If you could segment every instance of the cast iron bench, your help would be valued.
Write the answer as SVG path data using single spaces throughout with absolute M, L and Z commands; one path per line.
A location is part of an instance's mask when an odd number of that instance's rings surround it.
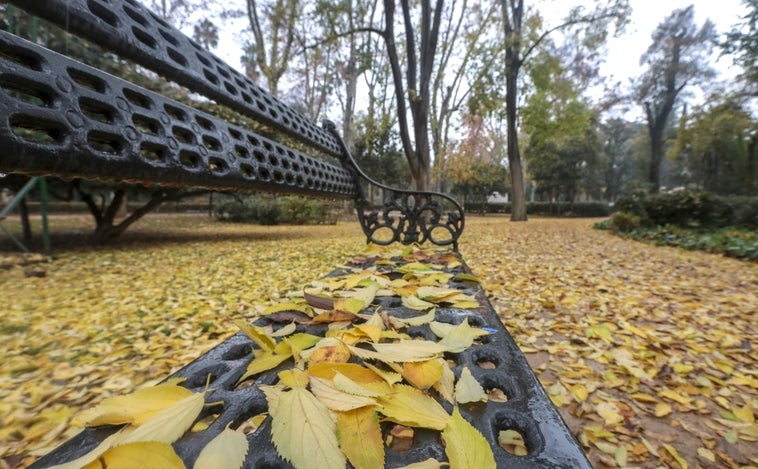
M 0 172 L 236 192 L 269 192 L 354 200 L 359 222 L 369 242 L 382 245 L 430 242 L 456 251 L 464 225 L 464 213 L 458 202 L 444 194 L 393 189 L 371 180 L 358 168 L 332 122 L 320 127 L 281 102 L 133 0 L 11 0 L 13 4 L 238 113 L 255 123 L 257 129 L 243 128 L 0 30 Z M 477 283 L 456 286 L 476 297 L 481 307 L 473 310 L 437 309 L 438 319 L 456 324 L 467 318 L 472 325 L 489 328 L 492 334 L 482 343 L 458 357 L 459 364 L 470 363 L 478 380 L 504 392 L 508 402 L 491 402 L 475 408 L 461 408 L 461 413 L 489 439 L 499 467 L 584 468 L 590 464 Z M 207 394 L 206 402 L 223 401 L 217 421 L 202 431 L 184 437 L 173 445 L 189 468 L 203 445 L 230 423 L 234 426 L 267 408 L 258 384 L 271 383 L 276 374 L 264 374 L 251 385 L 237 390 L 235 384 L 253 358 L 250 339 L 238 333 L 173 375 L 186 378 L 185 387 L 202 391 L 210 374 L 214 391 Z M 89 428 L 35 463 L 33 467 L 45 467 L 74 459 L 106 438 L 113 428 Z M 387 467 L 396 467 L 432 457 L 445 461 L 444 449 L 438 434 L 420 432 L 408 451 L 387 450 Z M 291 467 L 278 456 L 270 438 L 270 428 L 265 425 L 247 437 L 251 444 L 244 468 Z M 529 455 L 517 457 L 501 449 L 497 441 L 498 430 L 516 429 L 524 438 Z M 376 186 L 384 191 L 385 199 L 382 207 L 373 207 L 365 195 Z M 378 300 L 375 305 L 401 317 L 409 311 L 398 304 L 384 304 Z M 489 362 L 495 369 L 479 369 L 475 363 Z M 462 261 L 457 273 L 471 272 Z M 313 326 L 297 326 L 314 333 Z

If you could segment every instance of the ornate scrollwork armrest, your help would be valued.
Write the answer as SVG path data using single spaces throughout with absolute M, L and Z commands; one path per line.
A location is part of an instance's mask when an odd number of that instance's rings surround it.
M 370 191 L 375 187 L 384 190 L 385 198 L 382 207 L 376 208 L 368 201 L 362 186 L 356 198 L 356 208 L 359 221 L 368 241 L 380 245 L 387 245 L 397 242 L 404 244 L 423 243 L 427 241 L 440 246 L 452 245 L 454 250 L 458 251 L 458 240 L 463 231 L 465 218 L 463 209 L 457 201 L 448 195 L 436 192 L 427 192 L 397 189 L 382 184 L 368 177 L 359 167 L 346 147 L 333 122 L 326 121 L 323 126 L 336 137 L 342 149 L 342 164 L 352 172 L 356 180 L 367 183 Z

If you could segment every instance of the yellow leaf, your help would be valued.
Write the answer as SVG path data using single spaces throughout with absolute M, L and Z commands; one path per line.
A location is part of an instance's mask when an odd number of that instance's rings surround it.
M 398 384 L 393 387 L 393 391 L 389 394 L 379 397 L 377 401 L 381 407 L 380 412 L 392 421 L 403 425 L 441 430 L 447 425 L 450 417 L 435 399 L 410 386 Z
M 277 354 L 289 356 L 298 357 L 301 351 L 314 346 L 324 339 L 322 337 L 305 333 L 298 333 L 282 340 L 273 351 Z
M 275 368 L 291 357 L 288 355 L 281 355 L 271 352 L 265 352 L 259 356 L 254 358 L 249 364 L 246 371 L 239 380 L 240 382 L 250 377 Z
M 509 453 L 518 456 L 525 456 L 529 454 L 522 434 L 515 430 L 510 429 L 508 430 L 501 430 L 498 435 L 498 444 Z
M 296 368 L 279 371 L 278 376 L 280 383 L 287 387 L 294 388 L 305 388 L 309 383 L 309 378 L 307 374 L 303 371 Z
M 385 454 L 381 430 L 376 412 L 368 407 L 340 413 L 337 420 L 337 433 L 340 446 L 351 464 L 357 469 L 380 469 L 385 467 Z
M 494 455 L 488 442 L 477 429 L 464 419 L 456 406 L 447 425 L 442 433 L 442 438 L 445 445 L 445 452 L 452 468 L 459 469 L 496 469 Z
M 677 402 L 684 405 L 689 405 L 693 399 L 668 389 L 663 390 L 658 392 L 658 396 L 664 397 Z
M 172 443 L 180 438 L 192 425 L 197 418 L 205 403 L 205 393 L 194 393 L 190 396 L 185 398 L 171 406 L 158 412 L 139 426 L 133 429 L 129 428 L 124 430 L 120 435 L 116 444 L 123 444 L 142 441 L 151 441 L 167 443 Z
M 286 311 L 296 311 L 301 312 L 309 316 L 313 317 L 313 310 L 307 303 L 289 302 L 273 305 L 265 309 L 261 314 L 264 315 L 268 315 L 279 312 Z
M 455 386 L 455 400 L 460 404 L 474 402 L 486 402 L 489 398 L 480 384 L 473 376 L 468 367 L 464 367 L 461 372 L 461 374 Z
M 659 402 L 661 403 L 656 404 L 655 408 L 654 413 L 655 416 L 660 418 L 670 414 L 672 411 L 672 407 L 668 404 L 663 402 Z
M 429 302 L 425 301 L 419 298 L 415 295 L 411 295 L 407 296 L 402 296 L 402 303 L 404 307 L 415 310 L 427 310 L 433 308 L 436 304 Z
M 716 457 L 714 453 L 714 452 L 709 449 L 702 447 L 701 447 L 697 449 L 697 454 L 701 457 L 713 463 L 717 462 L 716 461 Z
M 582 384 L 569 385 L 569 389 L 572 394 L 577 402 L 581 403 L 585 401 L 589 397 L 589 392 L 587 388 Z
M 104 467 L 111 469 L 132 469 L 136 467 L 147 469 L 184 469 L 185 465 L 176 453 L 171 445 L 166 443 L 150 441 L 140 441 L 113 447 L 101 455 L 98 460 L 86 465 L 82 469 L 100 469 Z
M 416 294 L 421 300 L 437 303 L 444 302 L 449 299 L 458 296 L 461 292 L 456 289 L 436 287 L 428 286 L 417 288 Z
M 310 376 L 310 387 L 314 396 L 329 409 L 336 412 L 344 412 L 368 406 L 372 406 L 377 403 L 376 399 L 371 397 L 355 395 L 344 392 L 338 389 L 332 381 L 320 378 L 314 376 Z
M 370 384 L 371 388 L 362 385 L 354 381 L 348 377 L 340 373 L 336 373 L 332 381 L 335 387 L 341 391 L 352 395 L 368 397 L 377 397 L 390 392 L 390 387 L 385 382 L 381 381 L 374 382 Z
M 438 359 L 433 359 L 421 362 L 407 362 L 403 364 L 402 371 L 403 377 L 412 385 L 422 390 L 426 390 L 433 386 L 441 379 L 443 372 L 442 365 Z
M 455 377 L 453 372 L 443 358 L 439 358 L 442 368 L 443 373 L 441 378 L 434 388 L 440 395 L 443 399 L 452 404 L 455 402 Z
M 75 417 L 72 423 L 76 425 L 86 425 L 90 426 L 124 424 L 125 423 L 140 424 L 158 412 L 193 394 L 193 392 L 179 385 L 175 381 L 150 387 L 140 389 L 128 395 L 111 397 L 104 400 L 92 409 L 85 410 Z
M 369 368 L 353 363 L 317 363 L 313 364 L 309 364 L 308 371 L 310 375 L 325 379 L 332 380 L 338 374 L 342 374 L 351 380 L 361 384 L 383 381 L 382 377 Z
M 624 446 L 619 446 L 614 454 L 614 458 L 619 467 L 627 467 L 628 459 L 628 449 Z
M 249 448 L 249 444 L 246 437 L 243 433 L 231 429 L 227 427 L 208 443 L 201 451 L 194 465 L 194 469 L 239 469 L 243 464 Z
M 436 308 L 431 308 L 429 312 L 423 315 L 410 318 L 403 318 L 398 320 L 407 326 L 419 326 L 427 324 L 435 320 L 436 314 Z
M 439 344 L 445 347 L 446 351 L 454 353 L 460 353 L 472 346 L 475 339 L 481 336 L 490 334 L 480 328 L 471 328 L 466 317 L 462 323 L 456 326 L 448 327 L 442 323 L 432 323 L 430 326 L 435 334 L 443 337 Z
M 352 309 L 348 309 L 348 311 L 356 313 L 360 312 L 364 308 L 370 306 L 374 300 L 377 292 L 377 285 L 371 285 L 365 288 L 362 288 L 348 294 L 350 298 L 359 301 L 360 303 L 358 306 L 356 303 L 357 310 Z
M 262 328 L 249 324 L 245 321 L 239 319 L 234 321 L 238 328 L 243 332 L 256 344 L 264 351 L 272 351 L 276 345 L 275 340 L 269 336 Z
M 340 342 L 333 346 L 325 346 L 317 348 L 310 353 L 308 359 L 309 363 L 320 363 L 324 362 L 339 363 L 347 363 L 351 356 L 350 349 L 344 343 Z
M 677 450 L 672 446 L 668 444 L 664 443 L 662 445 L 666 450 L 676 461 L 679 465 L 681 469 L 688 469 L 688 464 L 686 460 L 680 456 Z
M 749 423 L 755 423 L 756 420 L 753 411 L 752 407 L 748 404 L 744 405 L 746 406 L 740 407 L 732 405 L 732 411 L 737 418 L 742 422 Z
M 361 324 L 363 325 L 357 325 L 353 328 L 358 331 L 368 338 L 373 342 L 380 342 L 382 333 L 382 328 L 376 325 Z
M 346 464 L 346 458 L 340 449 L 336 433 L 336 425 L 328 409 L 313 394 L 302 388 L 295 388 L 290 391 L 283 392 L 279 397 L 272 422 L 272 440 L 278 452 L 282 458 L 292 463 L 297 469 L 316 468 L 343 468 Z
M 274 332 L 269 335 L 273 338 L 284 337 L 293 334 L 296 330 L 297 324 L 293 322 L 280 328 Z
M 424 361 L 441 356 L 446 349 L 444 345 L 434 342 L 422 340 L 402 340 L 392 343 L 372 343 L 373 351 L 353 346 L 349 346 L 351 353 L 359 358 L 386 362 L 401 363 L 405 362 Z
M 618 406 L 612 402 L 601 402 L 596 406 L 596 410 L 599 415 L 605 420 L 606 425 L 610 426 L 618 424 L 623 422 L 624 418 L 620 415 Z

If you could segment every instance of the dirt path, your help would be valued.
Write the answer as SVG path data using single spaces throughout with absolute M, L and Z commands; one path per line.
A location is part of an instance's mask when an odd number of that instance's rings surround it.
M 476 221 L 461 249 L 476 273 L 486 278 L 486 287 L 505 324 L 519 343 L 570 427 L 585 445 L 594 467 L 636 466 L 641 467 L 758 467 L 758 426 L 755 422 L 758 399 L 758 356 L 755 339 L 758 328 L 758 265 L 708 254 L 656 247 L 620 239 L 591 229 L 592 221 L 535 219 L 520 225 L 497 219 Z

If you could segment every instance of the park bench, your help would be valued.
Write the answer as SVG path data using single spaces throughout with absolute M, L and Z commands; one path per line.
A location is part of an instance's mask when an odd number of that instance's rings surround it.
M 446 247 L 459 262 L 449 264 L 452 278 L 469 278 L 471 272 L 457 252 L 465 216 L 458 202 L 444 194 L 393 189 L 369 179 L 355 163 L 332 122 L 318 126 L 265 91 L 133 0 L 12 0 L 12 4 L 100 46 L 199 95 L 234 111 L 253 123 L 250 127 L 239 126 L 51 51 L 0 30 L 0 172 L 164 186 L 234 192 L 266 192 L 354 200 L 356 213 L 369 242 L 380 245 L 430 243 Z M 530 468 L 590 468 L 584 454 L 530 368 L 523 354 L 505 329 L 478 282 L 451 280 L 451 286 L 475 298 L 479 306 L 469 310 L 441 304 L 436 314 L 439 321 L 460 325 L 464 320 L 491 333 L 457 357 L 456 375 L 465 364 L 486 389 L 500 389 L 508 400 L 461 407 L 461 414 L 489 440 L 499 467 Z M 231 423 L 233 427 L 266 409 L 266 400 L 257 386 L 274 382 L 277 370 L 262 374 L 240 389 L 235 385 L 253 358 L 253 342 L 240 332 L 172 375 L 185 378 L 183 386 L 201 392 L 211 379 L 206 401 L 215 404 L 206 410 L 219 416 L 207 429 L 186 435 L 173 444 L 178 454 L 190 468 L 203 445 Z M 396 467 L 432 457 L 445 461 L 445 451 L 438 432 L 419 431 L 409 448 L 387 450 L 386 467 Z M 45 467 L 74 459 L 103 441 L 115 428 L 89 428 L 35 463 L 33 467 Z M 271 444 L 270 427 L 266 424 L 248 436 L 250 447 L 244 468 L 290 467 Z M 498 445 L 498 431 L 516 429 L 524 439 L 528 455 L 512 455 Z M 368 309 L 402 317 L 412 312 L 392 299 L 376 299 Z M 384 191 L 384 204 L 374 208 L 366 195 L 376 187 Z M 298 331 L 323 334 L 324 326 L 300 324 Z M 414 335 L 434 339 L 427 326 L 418 326 Z M 371 256 L 356 261 L 362 269 L 373 267 Z

